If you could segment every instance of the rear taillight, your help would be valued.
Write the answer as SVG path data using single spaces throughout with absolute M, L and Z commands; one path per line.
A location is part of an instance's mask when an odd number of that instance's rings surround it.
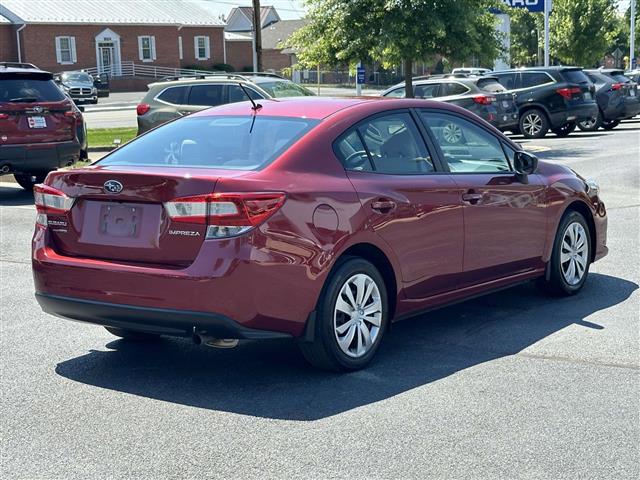
M 9 117 L 9 115 L 5 113 L 0 113 L 0 120 L 8 119 Z
M 164 204 L 169 217 L 174 221 L 207 225 L 206 238 L 222 238 L 239 235 L 245 233 L 263 222 L 277 211 L 283 204 L 287 195 L 283 193 L 221 193 L 178 198 Z
M 579 94 L 583 91 L 578 87 L 573 87 L 569 88 L 561 88 L 556 90 L 557 93 L 566 99 L 572 99 L 573 94 Z
M 150 105 L 146 104 L 138 104 L 136 108 L 137 115 L 140 116 L 146 114 L 150 109 Z
M 619 90 L 623 88 L 623 84 L 621 83 L 615 83 L 611 85 L 611 90 Z
M 72 207 L 75 199 L 54 188 L 42 184 L 34 185 L 34 197 L 37 213 L 36 224 L 47 228 L 47 215 L 62 215 L 67 213 Z
M 477 95 L 473 97 L 473 101 L 476 103 L 483 105 L 489 105 L 496 101 L 496 97 L 492 96 L 482 95 Z

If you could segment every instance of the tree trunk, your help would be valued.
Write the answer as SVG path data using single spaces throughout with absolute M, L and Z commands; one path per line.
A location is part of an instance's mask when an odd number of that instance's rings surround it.
M 404 59 L 404 67 L 405 89 L 405 98 L 414 98 L 413 86 L 412 81 L 412 71 L 413 61 L 410 59 Z
M 262 71 L 262 55 L 261 32 L 261 11 L 260 0 L 253 0 L 253 21 L 255 41 L 256 60 L 257 71 L 260 72 Z

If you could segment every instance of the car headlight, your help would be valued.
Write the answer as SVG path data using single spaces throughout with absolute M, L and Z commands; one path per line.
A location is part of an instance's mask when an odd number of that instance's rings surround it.
M 599 185 L 597 181 L 593 179 L 586 179 L 585 182 L 586 187 L 587 191 L 587 195 L 591 198 L 595 198 L 599 196 L 599 189 L 600 191 Z

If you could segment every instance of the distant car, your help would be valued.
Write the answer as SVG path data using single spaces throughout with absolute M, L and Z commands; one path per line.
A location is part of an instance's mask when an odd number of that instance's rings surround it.
M 496 77 L 488 76 L 479 78 L 475 77 L 468 77 L 462 74 L 438 77 L 430 76 L 423 80 L 419 77 L 414 80 L 414 97 L 419 98 L 430 99 L 458 105 L 474 113 L 500 130 L 505 131 L 517 128 L 519 118 L 514 96 L 501 85 Z M 381 95 L 390 98 L 405 98 L 405 83 L 400 83 L 384 91 Z M 452 132 L 452 140 L 459 138 L 458 132 Z
M 137 108 L 138 135 L 166 122 L 210 107 L 247 100 L 247 93 L 255 100 L 262 99 L 307 96 L 314 96 L 311 91 L 289 80 L 274 74 L 257 74 L 253 73 L 241 74 L 230 73 L 191 77 L 172 77 L 149 85 L 149 90 Z
M 97 93 L 99 98 L 105 97 L 109 97 L 110 93 L 110 83 L 108 74 L 104 73 L 100 73 L 102 74 L 93 75 L 93 86 L 97 89 Z
M 476 76 L 483 76 L 491 73 L 493 71 L 486 68 L 464 67 L 459 68 L 454 68 L 452 71 L 453 74 L 464 74 Z
M 549 130 L 560 136 L 567 136 L 576 129 L 576 123 L 597 117 L 598 107 L 594 99 L 595 88 L 580 67 L 572 67 L 557 66 L 553 67 L 536 67 L 492 72 L 491 76 L 498 77 L 499 82 L 508 90 L 516 94 L 516 102 L 520 112 L 519 125 L 519 131 L 527 138 L 540 138 L 545 136 Z
M 243 102 L 212 108 L 167 124 L 137 138 L 85 168 L 51 173 L 34 191 L 37 212 L 31 254 L 36 299 L 45 312 L 68 319 L 106 327 L 109 332 L 130 341 L 150 340 L 161 335 L 185 337 L 199 344 L 232 347 L 241 339 L 295 338 L 307 360 L 319 368 L 342 371 L 363 369 L 375 356 L 392 323 L 438 307 L 534 280 L 556 295 L 576 295 L 588 280 L 590 265 L 607 254 L 607 213 L 597 185 L 557 162 L 543 162 L 465 109 L 447 103 L 415 99 L 331 98 L 308 97 L 261 101 L 262 109 Z M 456 123 L 464 141 L 450 146 L 441 126 Z M 595 283 L 587 295 L 598 291 Z
M 98 101 L 98 91 L 94 84 L 94 78 L 86 72 L 76 71 L 58 73 L 54 77 L 56 82 L 64 92 L 68 95 L 78 104 L 85 103 L 96 104 Z
M 78 138 L 78 131 L 84 131 L 82 116 L 72 100 L 60 90 L 53 80 L 53 74 L 36 68 L 32 65 L 15 63 L 6 64 L 0 63 L 0 175 L 13 174 L 18 184 L 27 189 L 31 189 L 34 184 L 42 182 L 50 171 L 72 164 L 80 158 L 82 146 Z
M 614 70 L 601 69 L 597 70 L 585 70 L 585 74 L 596 87 L 596 99 L 598 106 L 598 113 L 596 117 L 578 123 L 578 127 L 584 131 L 594 131 L 601 127 L 607 130 L 615 128 L 624 119 L 631 118 L 640 113 L 640 98 L 638 94 L 637 84 L 624 75 L 622 70 Z

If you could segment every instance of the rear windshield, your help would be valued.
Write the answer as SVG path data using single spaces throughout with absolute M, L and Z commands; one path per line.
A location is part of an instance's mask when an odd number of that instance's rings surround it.
M 481 90 L 491 93 L 498 93 L 505 92 L 506 88 L 500 84 L 498 80 L 493 78 L 486 78 L 484 79 L 482 78 L 478 80 L 477 85 Z
M 43 80 L 27 78 L 0 76 L 0 103 L 17 102 L 55 102 L 64 100 L 65 96 L 52 80 Z
M 611 74 L 609 76 L 618 82 L 622 83 L 626 83 L 631 81 L 631 79 L 621 74 Z
M 119 148 L 99 162 L 100 165 L 170 166 L 242 170 L 257 170 L 274 160 L 320 121 L 300 118 L 262 116 L 258 114 L 254 116 L 216 116 L 187 118 L 169 123 L 146 134 Z
M 562 72 L 563 79 L 570 83 L 588 83 L 589 79 L 582 70 L 566 70 Z
M 288 97 L 309 96 L 313 96 L 313 93 L 301 86 L 300 86 L 293 82 L 285 81 L 275 81 L 273 82 L 261 82 L 257 84 L 273 97 L 277 98 Z

